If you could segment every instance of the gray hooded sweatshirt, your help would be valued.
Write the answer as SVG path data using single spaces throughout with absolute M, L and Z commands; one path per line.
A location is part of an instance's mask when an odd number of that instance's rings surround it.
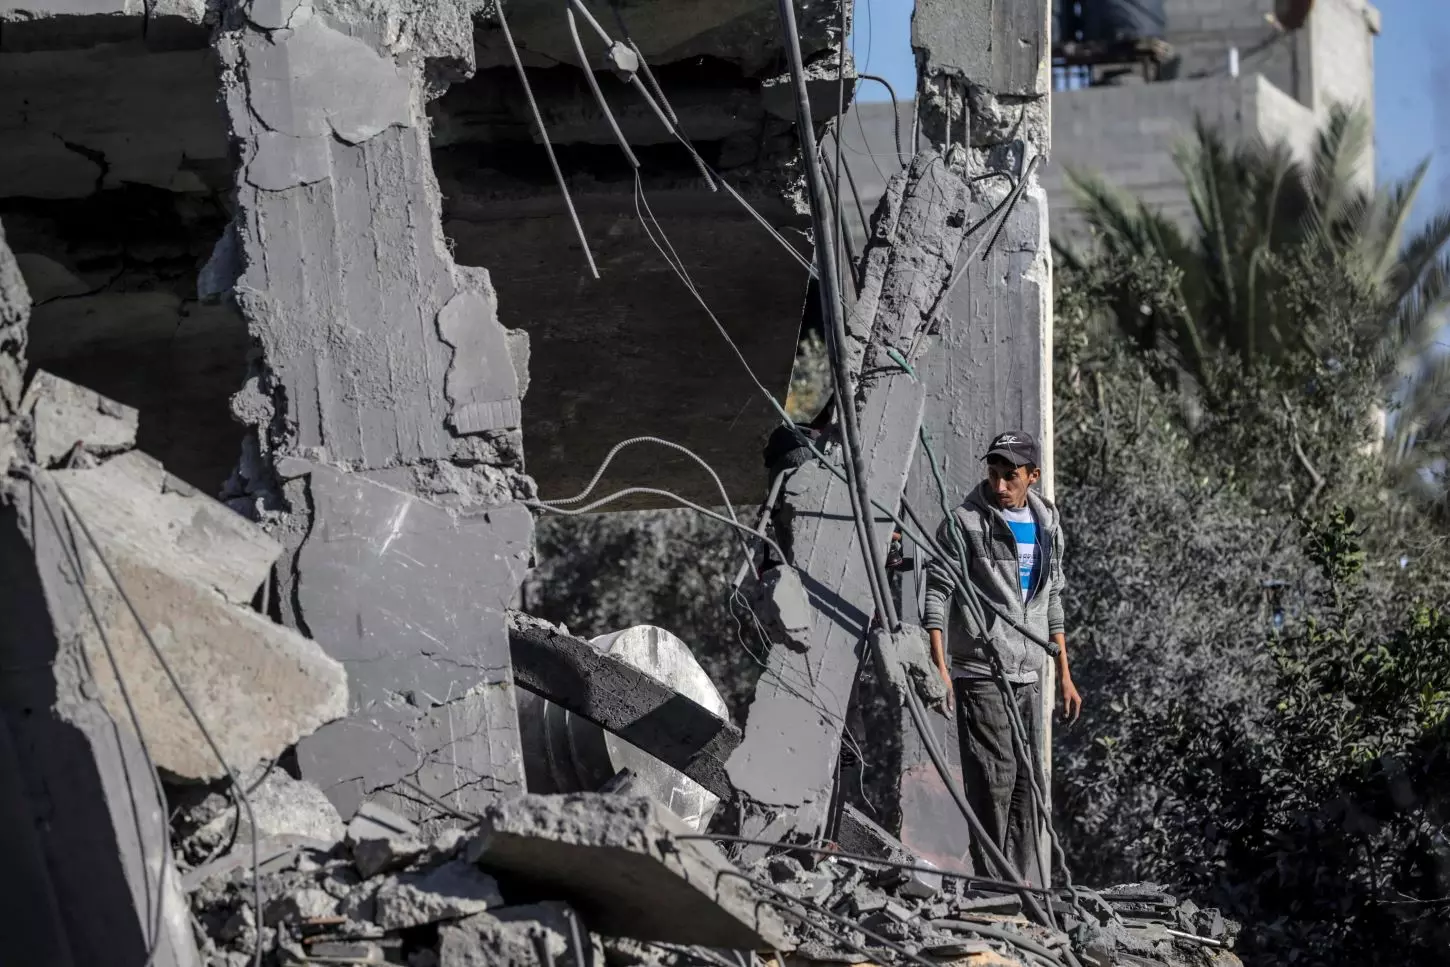
M 1065 631 L 1061 593 L 1065 584 L 1062 568 L 1064 539 L 1057 509 L 1029 490 L 1028 504 L 1037 520 L 1040 563 L 1032 596 L 1024 604 L 1015 537 L 985 483 L 974 489 L 953 513 L 967 548 L 968 578 L 981 594 L 1022 625 L 1045 638 Z M 971 677 L 992 677 L 988 646 L 994 646 L 1002 661 L 1008 680 L 1017 685 L 1039 681 L 1039 670 L 1048 656 L 1046 651 L 986 608 L 986 639 L 973 635 L 959 603 L 953 603 L 954 580 L 944 566 L 934 561 L 928 565 L 924 626 L 929 630 L 943 630 L 953 672 Z M 937 531 L 936 541 L 951 554 L 955 548 L 946 520 Z

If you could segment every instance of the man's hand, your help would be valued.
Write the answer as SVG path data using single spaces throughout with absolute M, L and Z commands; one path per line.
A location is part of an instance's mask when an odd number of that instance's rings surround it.
M 1070 675 L 1062 675 L 1059 682 L 1059 691 L 1062 701 L 1064 718 L 1069 722 L 1075 722 L 1080 715 L 1082 707 L 1082 699 L 1072 680 Z
M 931 657 L 946 687 L 946 693 L 945 710 L 950 713 L 955 707 L 955 694 L 946 656 L 944 638 L 941 629 L 930 629 L 928 634 Z

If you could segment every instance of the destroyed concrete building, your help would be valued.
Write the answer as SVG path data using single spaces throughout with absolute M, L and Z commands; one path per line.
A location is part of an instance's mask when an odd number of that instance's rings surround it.
M 1046 9 L 1036 4 L 917 4 L 925 149 L 887 189 L 866 248 L 850 259 L 840 363 L 853 388 L 841 422 L 860 429 L 865 475 L 848 484 L 837 443 L 780 478 L 775 530 L 749 538 L 754 596 L 776 643 L 745 722 L 656 669 L 510 610 L 531 559 L 534 512 L 571 509 L 614 444 L 647 433 L 677 448 L 624 453 L 602 480 L 640 505 L 760 493 L 759 456 L 822 265 L 807 229 L 828 238 L 808 149 L 854 89 L 842 41 L 850 12 L 831 2 L 781 8 L 765 2 L 497 3 L 480 0 L 4 0 L 0 5 L 0 559 L 0 760 L 10 947 L 43 964 L 695 964 L 760 954 L 806 962 L 867 956 L 923 963 L 1206 963 L 1232 943 L 1232 927 L 1149 886 L 1100 894 L 1025 887 L 970 868 L 948 720 L 912 668 L 924 659 L 910 626 L 873 626 L 871 548 L 893 529 L 858 501 L 931 506 L 918 426 L 949 476 L 968 474 L 992 425 L 1023 425 L 1050 441 L 1047 208 L 1035 171 L 1047 146 Z M 842 807 L 833 787 L 860 662 L 870 653 L 901 729 L 892 830 Z M 528 768 L 543 727 L 519 709 L 524 690 L 622 740 L 665 770 L 620 769 L 608 748 L 542 795 Z M 673 813 L 658 784 L 678 775 L 714 797 L 714 819 Z

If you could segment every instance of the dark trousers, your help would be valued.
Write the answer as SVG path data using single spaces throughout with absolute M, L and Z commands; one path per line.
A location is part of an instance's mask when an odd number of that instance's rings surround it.
M 1034 886 L 1045 886 L 1039 828 L 1032 796 L 1032 770 L 1039 768 L 1041 733 L 1041 684 L 1011 685 L 1013 703 L 1019 711 L 1026 732 L 1031 764 L 1019 762 L 1002 686 L 992 679 L 959 679 L 954 682 L 957 701 L 958 729 L 966 797 L 988 835 L 1023 878 Z M 989 876 L 996 868 L 983 852 L 979 843 L 973 840 L 971 851 L 976 871 Z

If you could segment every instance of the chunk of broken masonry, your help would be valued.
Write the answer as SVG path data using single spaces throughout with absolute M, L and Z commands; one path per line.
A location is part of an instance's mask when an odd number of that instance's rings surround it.
M 351 846 L 354 862 L 365 878 L 407 863 L 422 853 L 425 849 L 419 828 L 409 820 L 376 803 L 364 802 L 347 826 L 346 839 Z
M 190 967 L 199 963 L 173 865 L 166 850 L 166 808 L 144 749 L 125 717 L 117 719 L 102 701 L 79 637 L 88 613 L 69 564 L 63 534 L 44 519 L 39 490 L 54 507 L 60 502 L 52 480 L 0 480 L 0 738 L 0 853 L 18 889 L 10 892 L 3 921 L 8 946 L 28 962 L 70 967 L 96 963 L 141 963 L 149 959 L 159 967 Z
M 563 903 L 547 901 L 537 904 L 502 909 L 492 913 L 481 914 L 442 927 L 440 931 L 439 963 L 448 967 L 493 967 L 504 964 L 553 964 L 557 967 L 587 967 L 588 953 L 574 944 L 574 937 L 583 935 L 583 928 L 574 922 L 575 914 Z
M 57 538 L 57 557 L 25 600 L 14 603 L 59 636 L 81 641 L 92 686 L 115 722 L 140 733 L 155 766 L 181 779 L 211 780 L 228 774 L 195 719 L 198 715 L 229 766 L 238 771 L 275 756 L 318 727 L 346 713 L 347 690 L 345 670 L 312 642 L 245 607 L 280 549 L 256 527 L 215 502 L 174 481 L 156 461 L 132 451 L 83 469 L 42 470 L 31 463 L 28 482 L 14 484 L 14 500 L 25 503 L 30 526 L 49 530 Z M 24 395 L 38 450 L 54 455 L 77 444 L 91 457 L 132 445 L 135 414 L 81 387 L 40 372 Z
M 469 845 L 467 856 L 485 869 L 506 873 L 563 897 L 601 933 L 649 941 L 737 949 L 787 949 L 793 946 L 777 911 L 739 873 L 713 843 L 679 837 L 691 834 L 686 825 L 656 801 L 601 794 L 581 794 L 561 797 L 527 795 L 485 809 L 479 833 Z
M 135 446 L 139 412 L 132 408 L 108 399 L 93 391 L 43 371 L 36 371 L 21 403 L 21 412 L 31 415 L 34 457 L 41 466 L 50 467 L 82 443 L 87 451 L 94 454 L 118 453 Z
M 132 554 L 177 577 L 213 589 L 234 604 L 249 605 L 281 551 L 280 545 L 250 521 L 167 473 L 160 462 L 139 451 L 131 451 L 89 470 L 56 470 L 55 478 L 102 545 Z
M 501 907 L 504 902 L 496 880 L 465 861 L 451 860 L 424 872 L 391 877 L 379 887 L 376 896 L 376 923 L 387 930 L 403 929 L 440 921 L 457 919 Z
M 336 810 L 324 794 L 313 785 L 293 778 L 280 768 L 261 767 L 249 773 L 240 773 L 239 779 L 247 793 L 248 809 L 239 809 L 229 789 L 210 792 L 194 803 L 176 802 L 180 797 L 174 791 L 172 827 L 179 855 L 194 861 L 216 854 L 230 843 L 248 846 L 254 825 L 259 837 L 275 845 L 304 845 L 314 848 L 328 849 L 343 838 L 344 829 Z
M 176 576 L 171 568 L 158 567 L 123 544 L 107 544 L 97 533 L 115 577 L 114 582 L 87 545 L 79 548 L 85 571 L 84 587 L 100 626 L 87 615 L 67 614 L 70 629 L 81 637 L 105 705 L 118 722 L 127 722 L 128 697 L 156 765 L 174 776 L 200 780 L 216 779 L 227 774 L 177 690 L 179 684 L 233 770 L 276 756 L 321 725 L 346 714 L 347 690 L 345 670 L 311 641 L 249 610 L 232 604 L 211 590 Z M 152 650 L 153 642 L 178 680 L 175 686 Z

